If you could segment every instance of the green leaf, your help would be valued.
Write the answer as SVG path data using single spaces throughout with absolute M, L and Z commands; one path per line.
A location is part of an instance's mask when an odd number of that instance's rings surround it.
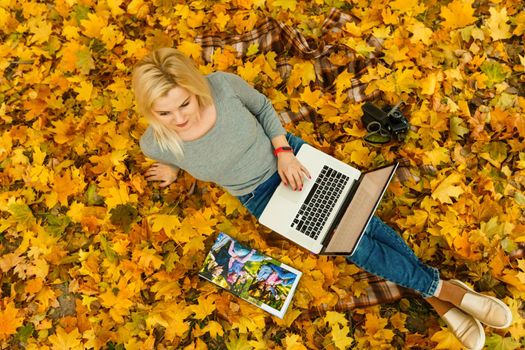
M 97 185 L 94 183 L 90 183 L 86 192 L 87 202 L 89 206 L 99 205 L 103 205 L 104 203 L 103 198 L 97 194 Z
M 469 130 L 465 125 L 463 119 L 457 116 L 454 116 L 450 118 L 450 125 L 451 139 L 455 141 L 461 140 L 465 134 L 467 134 Z
M 175 252 L 169 252 L 164 258 L 164 262 L 165 268 L 167 272 L 171 272 L 174 268 L 176 263 L 178 262 L 180 258 L 178 254 Z
M 34 325 L 30 323 L 24 326 L 20 327 L 19 327 L 17 332 L 16 337 L 20 343 L 27 343 L 28 340 L 34 331 Z
M 101 247 L 102 247 L 107 258 L 110 262 L 114 264 L 118 261 L 118 256 L 117 254 L 112 248 L 104 235 L 100 236 L 101 243 Z
M 46 214 L 45 216 L 47 220 L 48 225 L 46 227 L 45 225 L 45 230 L 54 236 L 61 236 L 64 232 L 67 227 L 71 222 L 71 219 L 67 216 L 63 215 L 61 216 L 57 216 L 50 214 Z
M 72 12 L 72 16 L 76 21 L 77 25 L 80 25 L 80 21 L 84 19 L 88 19 L 88 13 L 90 12 L 90 8 L 88 6 L 80 5 L 75 5 Z
M 500 243 L 505 252 L 509 253 L 514 251 L 519 248 L 518 247 L 518 246 L 513 240 L 506 237 Z
M 494 335 L 486 338 L 486 340 L 485 344 L 489 350 L 514 350 L 520 347 L 519 343 L 513 339 L 509 337 L 504 338 L 499 335 L 496 334 Z
M 499 167 L 501 164 L 508 156 L 506 143 L 502 142 L 492 142 L 482 147 L 482 151 L 488 153 L 489 159 L 486 155 L 482 154 L 480 156 L 489 161 L 494 165 Z
M 90 70 L 95 69 L 95 65 L 90 51 L 87 47 L 86 49 L 77 51 L 76 53 L 77 59 L 76 65 L 78 69 L 79 69 L 81 73 L 86 75 L 89 74 Z
M 25 229 L 29 229 L 36 221 L 31 210 L 28 205 L 24 204 L 17 203 L 13 203 L 9 205 L 8 210 L 11 214 L 11 219 L 16 223 L 18 228 Z
M 110 220 L 113 225 L 120 226 L 126 233 L 129 231 L 131 224 L 135 221 L 138 216 L 138 211 L 132 206 L 128 204 L 118 204 L 115 208 L 111 209 L 110 213 L 111 215 Z
M 487 85 L 490 88 L 495 84 L 503 82 L 506 78 L 508 74 L 508 70 L 503 66 L 497 62 L 493 61 L 486 61 L 480 66 L 481 71 L 485 73 L 488 78 Z
M 524 205 L 525 207 L 525 195 L 523 193 L 519 192 L 515 192 L 514 196 L 514 200 L 520 205 Z

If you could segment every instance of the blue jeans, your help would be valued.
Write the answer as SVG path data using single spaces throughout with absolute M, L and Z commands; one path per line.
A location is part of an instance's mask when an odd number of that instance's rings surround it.
M 358 246 L 352 255 L 346 259 L 364 270 L 400 285 L 418 291 L 424 297 L 429 297 L 433 295 L 440 279 L 438 270 L 421 262 L 415 254 L 398 233 L 374 215 Z M 262 213 L 271 196 L 282 180 L 277 172 L 261 184 L 253 192 L 238 197 L 242 204 L 258 219 Z M 286 137 L 295 154 L 305 142 L 301 139 L 288 133 Z
M 398 233 L 376 216 L 374 216 L 368 226 L 356 249 L 353 254 L 347 257 L 347 260 L 360 267 L 366 271 L 384 278 L 397 284 L 417 291 L 421 293 L 423 297 L 429 297 L 433 295 L 438 285 L 440 278 L 438 270 L 423 263 L 419 259 Z

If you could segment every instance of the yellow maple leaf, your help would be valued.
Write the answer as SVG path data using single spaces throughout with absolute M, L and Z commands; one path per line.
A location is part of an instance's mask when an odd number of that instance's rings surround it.
M 432 44 L 431 43 L 431 37 L 433 33 L 433 31 L 422 23 L 418 21 L 415 21 L 409 28 L 410 32 L 414 33 L 410 39 L 410 42 L 413 43 L 421 42 L 426 45 Z
M 206 15 L 204 11 L 196 11 L 194 12 L 190 12 L 190 14 L 184 19 L 186 19 L 186 23 L 189 28 L 195 28 L 200 27 L 203 23 L 206 17 Z
M 56 196 L 57 201 L 62 205 L 68 205 L 68 198 L 73 195 L 82 191 L 85 186 L 83 179 L 81 177 L 79 169 L 75 169 L 71 171 L 66 171 L 63 176 L 55 175 L 52 188 Z M 51 203 L 48 203 L 48 206 L 51 205 Z
M 238 337 L 234 332 L 230 332 L 230 335 L 227 341 L 225 341 L 226 346 L 228 350 L 253 350 L 253 347 L 252 347 L 247 339 L 247 335 L 245 334 L 240 334 Z
M 261 72 L 261 67 L 258 65 L 256 65 L 252 62 L 247 62 L 242 66 L 237 67 L 237 73 L 245 80 L 249 82 L 254 82 Z
M 124 318 L 122 317 L 127 314 L 130 307 L 133 306 L 133 302 L 127 297 L 125 292 L 126 286 L 119 286 L 119 288 L 115 288 L 119 291 L 115 293 L 114 289 L 109 289 L 105 292 L 99 295 L 99 298 L 101 302 L 101 305 L 109 309 L 109 313 L 112 319 L 117 322 L 123 322 Z
M 507 10 L 504 6 L 499 12 L 496 8 L 492 7 L 489 10 L 491 17 L 486 21 L 486 25 L 493 40 L 497 40 L 510 38 L 512 35 L 510 32 L 510 25 L 506 22 L 510 21 L 507 15 Z
M 87 81 L 81 81 L 78 86 L 74 88 L 74 91 L 78 93 L 77 97 L 75 98 L 79 101 L 87 101 L 91 100 L 92 90 L 93 92 L 93 86 L 91 82 Z
M 0 7 L 0 27 L 2 28 L 6 28 L 8 23 L 11 21 L 12 21 L 12 19 L 9 12 L 7 11 L 2 7 Z
M 452 350 L 462 350 L 463 346 L 462 345 L 454 334 L 448 329 L 444 329 L 437 332 L 431 337 L 431 340 L 437 343 L 435 349 Z
M 414 226 L 418 228 L 422 228 L 425 224 L 426 223 L 428 218 L 428 213 L 423 210 L 419 210 L 415 209 L 412 215 L 407 215 L 405 223 L 406 227 L 412 227 Z
M 292 71 L 289 76 L 287 82 L 287 89 L 289 94 L 295 89 L 301 85 L 308 86 L 311 81 L 315 81 L 316 77 L 314 66 L 311 62 L 303 62 L 294 64 Z
M 321 100 L 321 94 L 322 94 L 320 90 L 317 90 L 311 91 L 309 86 L 308 85 L 300 95 L 300 99 L 304 102 L 308 104 L 310 106 L 314 108 L 318 108 L 320 105 L 322 101 Z
M 132 57 L 138 59 L 140 59 L 145 56 L 148 52 L 148 51 L 145 47 L 145 42 L 139 39 L 134 40 L 126 39 L 125 42 L 124 46 L 124 50 L 126 53 L 126 57 Z
M 194 318 L 202 320 L 208 316 L 213 312 L 214 312 L 216 308 L 215 304 L 216 296 L 214 295 L 203 296 L 201 295 L 198 299 L 198 304 L 190 306 L 191 311 L 195 314 Z
M 84 349 L 81 339 L 82 339 L 81 335 L 78 330 L 78 328 L 74 328 L 71 332 L 67 332 L 60 326 L 58 326 L 54 335 L 49 336 L 49 341 L 52 345 L 52 350 L 79 350 Z
M 257 54 L 257 53 L 259 49 L 259 44 L 257 43 L 252 43 L 248 48 L 246 52 L 246 56 L 249 57 L 254 55 Z M 262 56 L 261 56 L 259 57 L 264 57 Z
M 183 253 L 185 254 L 202 251 L 205 248 L 204 241 L 206 237 L 200 235 L 196 235 L 192 237 L 192 238 L 185 246 L 184 244 Z
M 162 266 L 163 262 L 162 256 L 161 258 L 154 249 L 146 247 L 145 248 L 138 250 L 133 251 L 132 257 L 133 261 L 136 261 L 138 266 L 148 270 L 152 269 L 157 270 Z
M 157 232 L 163 229 L 165 233 L 168 237 L 172 237 L 172 232 L 175 231 L 181 227 L 181 223 L 177 216 L 174 215 L 156 214 L 149 217 L 152 223 L 152 228 L 153 232 Z
M 88 13 L 87 18 L 80 21 L 81 24 L 84 29 L 83 34 L 91 38 L 100 38 L 101 30 L 107 26 L 107 19 L 100 17 L 95 13 Z
M 394 0 L 387 5 L 394 10 L 402 11 L 404 13 L 410 13 L 415 15 L 420 13 L 426 10 L 426 8 L 424 5 L 420 5 L 419 0 Z
M 200 45 L 194 42 L 186 41 L 184 41 L 176 47 L 176 48 L 187 56 L 197 59 L 201 56 L 202 48 Z
M 390 27 L 386 26 L 378 26 L 374 28 L 373 27 L 372 35 L 373 33 L 374 37 L 381 39 L 386 39 L 391 37 L 391 32 Z
M 441 147 L 436 143 L 438 142 L 434 142 L 433 145 L 434 146 L 430 151 L 426 151 L 424 156 L 426 163 L 429 163 L 435 166 L 437 166 L 441 164 L 442 163 L 446 163 L 450 162 L 449 150 L 445 147 Z
M 62 35 L 69 40 L 75 40 L 79 38 L 79 28 L 75 26 L 68 25 L 64 25 L 62 28 Z
M 297 4 L 296 0 L 274 0 L 272 3 L 273 6 L 280 7 L 283 9 L 287 9 L 293 11 L 295 11 Z
M 438 180 L 432 181 L 431 185 L 433 189 L 431 197 L 438 200 L 442 203 L 452 204 L 452 198 L 458 198 L 464 191 L 461 186 L 462 179 L 462 175 L 458 173 L 452 173 L 443 180 L 442 181 Z
M 390 7 L 383 7 L 381 14 L 381 16 L 385 25 L 393 24 L 395 25 L 399 23 L 400 19 L 399 13 L 398 12 L 392 11 Z
M 210 320 L 203 329 L 203 332 L 209 332 L 210 336 L 216 340 L 217 336 L 221 336 L 221 338 L 224 334 L 224 331 L 222 325 L 216 321 Z
M 106 0 L 106 4 L 107 2 L 109 9 L 110 7 L 111 14 L 115 17 L 125 13 L 125 11 L 120 8 L 120 7 L 123 2 L 123 0 Z
M 400 71 L 396 71 L 393 75 L 394 82 L 396 91 L 401 92 L 406 92 L 410 93 L 413 88 L 417 87 L 417 84 L 415 80 L 415 75 L 418 74 L 418 71 L 413 69 L 407 69 Z
M 57 296 L 54 291 L 50 288 L 46 286 L 44 286 L 39 292 L 37 295 L 36 300 L 37 300 L 39 305 L 38 310 L 38 312 L 43 312 L 47 310 L 50 306 L 54 307 L 58 307 L 60 305 L 58 301 Z
M 354 78 L 354 74 L 349 72 L 348 70 L 344 70 L 344 71 L 340 73 L 334 82 L 336 87 L 337 94 L 342 94 L 343 92 L 344 91 L 353 86 L 353 82 L 352 79 Z
M 115 26 L 115 25 L 111 24 L 110 25 L 103 27 L 100 31 L 101 36 L 100 37 L 101 41 L 105 44 L 108 50 L 112 50 L 116 45 L 121 43 L 125 38 L 123 33 Z
M 219 30 L 220 31 L 224 31 L 224 30 L 226 27 L 227 23 L 231 21 L 231 17 L 227 14 L 223 12 L 221 12 L 217 14 L 213 21 L 213 22 L 217 27 Z
M 350 162 L 362 166 L 368 165 L 372 156 L 369 149 L 365 146 L 364 141 L 360 140 L 352 140 L 344 145 L 343 153 L 348 156 Z
M 40 259 L 34 259 L 31 264 L 26 267 L 26 271 L 27 275 L 34 276 L 42 278 L 45 278 L 49 272 L 49 266 L 46 260 L 42 259 L 38 258 Z
M 19 309 L 17 309 L 13 301 L 10 301 L 5 298 L 3 302 L 0 306 L 0 340 L 5 340 L 10 336 L 16 333 L 17 328 L 21 326 L 23 323 L 24 318 L 18 316 L 19 312 Z M 5 306 L 2 305 L 5 303 Z
M 432 95 L 435 93 L 438 80 L 438 76 L 437 73 L 431 73 L 424 78 L 425 79 L 420 80 L 419 85 L 421 88 L 421 94 L 426 95 Z
M 201 235 L 208 235 L 216 231 L 213 229 L 218 222 L 214 212 L 209 208 L 204 208 L 204 209 L 196 212 L 192 215 L 184 219 L 184 223 L 189 224 L 193 228 Z
M 143 1 L 145 0 L 133 0 L 128 4 L 127 8 L 127 12 L 130 14 L 135 15 L 139 18 L 143 18 L 147 16 L 149 12 L 149 8 L 148 4 Z
M 353 342 L 353 338 L 352 338 L 348 336 L 349 332 L 349 327 L 347 326 L 340 327 L 339 325 L 334 325 L 332 328 L 331 333 L 330 333 L 334 342 L 334 344 L 337 348 L 342 350 L 347 349 L 348 349 Z
M 219 205 L 225 208 L 226 215 L 230 215 L 231 214 L 236 210 L 237 210 L 244 213 L 242 210 L 243 207 L 239 200 L 235 197 L 226 192 L 224 194 L 220 196 L 217 202 Z
M 334 311 L 328 311 L 324 317 L 324 321 L 329 324 L 330 328 L 337 324 L 342 325 L 346 325 L 348 324 L 348 320 L 346 316 L 342 313 Z
M 287 334 L 284 340 L 285 349 L 288 350 L 307 350 L 307 348 L 303 345 L 302 340 L 300 336 L 296 334 Z
M 39 17 L 34 17 L 29 19 L 28 23 L 30 31 L 33 35 L 28 39 L 28 44 L 37 43 L 35 44 L 40 44 L 48 41 L 52 32 L 52 25 L 45 20 L 45 18 Z
M 391 64 L 395 62 L 403 61 L 408 59 L 407 53 L 409 52 L 409 48 L 405 46 L 404 47 L 400 47 L 396 45 L 391 46 L 391 47 L 384 50 L 385 56 L 384 60 L 389 64 Z
M 104 197 L 105 197 L 104 201 L 108 210 L 108 211 L 113 208 L 120 204 L 135 203 L 137 202 L 138 198 L 136 194 L 129 194 L 129 190 L 127 184 L 119 180 L 118 187 L 112 187 L 104 191 Z
M 449 29 L 454 29 L 464 27 L 476 21 L 476 17 L 473 16 L 474 12 L 474 8 L 472 8 L 473 0 L 454 0 L 446 6 L 442 6 L 440 16 L 446 20 L 441 23 L 444 28 Z

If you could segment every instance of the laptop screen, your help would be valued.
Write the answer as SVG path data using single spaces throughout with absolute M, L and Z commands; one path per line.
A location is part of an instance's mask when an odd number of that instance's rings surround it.
M 396 165 L 397 164 L 381 168 L 363 174 L 362 178 L 347 208 L 334 232 L 324 250 L 324 253 L 343 254 L 347 254 L 353 251 L 354 247 L 358 242 L 371 217 L 374 213 L 393 175 Z

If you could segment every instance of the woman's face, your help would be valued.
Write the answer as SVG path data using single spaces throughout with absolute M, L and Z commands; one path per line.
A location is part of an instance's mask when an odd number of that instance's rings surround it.
M 161 97 L 154 101 L 152 108 L 153 115 L 162 123 L 167 127 L 177 132 L 187 131 L 197 124 L 200 118 L 200 107 L 196 96 L 185 89 L 181 87 L 176 87 L 168 91 L 166 95 Z

